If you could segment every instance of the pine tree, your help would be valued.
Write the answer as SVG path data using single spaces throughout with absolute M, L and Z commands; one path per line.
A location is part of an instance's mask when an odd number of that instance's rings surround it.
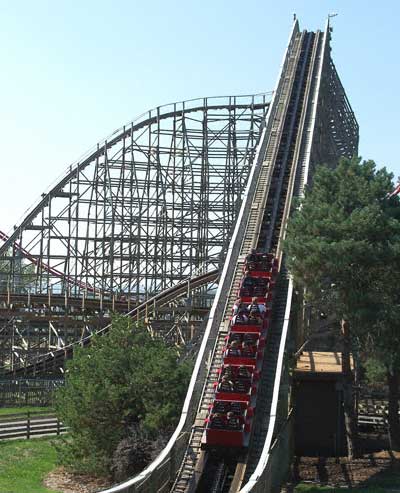
M 118 317 L 113 320 L 112 328 L 106 336 L 95 336 L 89 348 L 78 348 L 67 367 L 65 385 L 57 394 L 57 411 L 60 418 L 69 428 L 69 432 L 59 450 L 60 461 L 74 470 L 99 473 L 109 473 L 112 462 L 112 457 L 119 443 L 135 429 L 135 437 L 139 434 L 149 440 L 154 440 L 172 431 L 177 421 L 185 394 L 190 373 L 190 366 L 178 364 L 176 350 L 167 347 L 161 339 L 153 339 L 145 329 L 138 327 L 128 318 Z
M 388 193 L 393 189 L 392 174 L 383 169 L 377 170 L 374 161 L 361 162 L 359 158 L 341 160 L 336 169 L 321 166 L 315 171 L 313 187 L 306 191 L 305 196 L 290 222 L 288 227 L 286 250 L 289 268 L 297 285 L 306 287 L 308 299 L 323 306 L 341 322 L 343 341 L 344 403 L 349 457 L 357 454 L 355 438 L 356 432 L 350 363 L 351 342 L 355 337 L 364 346 L 373 340 L 376 353 L 387 368 L 391 403 L 398 393 L 400 364 L 398 346 L 394 345 L 400 331 L 399 300 L 397 289 L 400 263 L 400 239 L 399 202 L 397 198 L 387 198 Z M 391 428 L 392 444 L 399 443 L 398 426 L 395 422 L 395 411 L 393 407 Z

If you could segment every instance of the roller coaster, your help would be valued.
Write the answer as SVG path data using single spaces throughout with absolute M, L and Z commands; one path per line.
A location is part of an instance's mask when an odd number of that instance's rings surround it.
M 0 247 L 0 366 L 16 369 L 31 365 L 38 357 L 80 340 L 110 323 L 110 312 L 127 313 L 138 304 L 186 279 L 219 267 L 240 203 L 259 136 L 260 128 L 269 105 L 269 94 L 248 96 L 206 98 L 159 107 L 118 130 L 68 170 L 63 178 L 40 198 L 38 203 L 11 234 L 0 234 L 4 243 Z M 209 308 L 213 287 L 205 285 L 191 299 L 191 306 L 183 310 L 180 304 L 152 321 L 154 331 L 170 320 L 172 311 L 176 321 L 174 337 L 178 342 L 186 324 L 201 321 L 202 313 Z
M 92 331 L 108 330 L 108 320 L 96 327 L 94 320 L 104 318 L 105 310 L 120 311 L 146 321 L 150 313 L 167 307 L 166 313 L 182 305 L 175 299 L 213 299 L 210 311 L 204 302 L 203 327 L 194 338 L 197 357 L 178 426 L 162 453 L 138 476 L 103 492 L 261 492 L 277 491 L 289 468 L 292 419 L 290 407 L 287 355 L 290 351 L 290 317 L 293 287 L 285 268 L 283 245 L 286 225 L 296 196 L 300 198 L 318 163 L 334 166 L 340 156 L 352 157 L 358 150 L 358 126 L 330 56 L 331 27 L 327 21 L 325 31 L 300 31 L 297 19 L 292 29 L 275 90 L 268 96 L 233 97 L 187 102 L 159 109 L 118 131 L 82 159 L 46 194 L 12 233 L 3 237 L 0 260 L 8 266 L 0 278 L 0 301 L 2 305 L 3 363 L 10 363 L 15 344 L 9 341 L 12 333 L 34 330 L 37 322 L 54 325 L 54 320 L 75 320 L 72 340 L 51 352 L 39 341 L 42 354 L 29 354 L 7 371 L 19 375 L 53 372 L 63 367 L 64 361 L 73 355 L 74 343 L 89 344 L 91 335 L 77 337 L 77 328 L 92 323 Z M 209 410 L 215 399 L 215 386 L 220 371 L 234 304 L 244 270 L 246 255 L 253 249 L 276 256 L 279 272 L 270 308 L 272 316 L 267 335 L 248 447 L 234 455 L 202 448 L 201 443 Z M 33 303 L 42 304 L 43 316 L 38 315 Z

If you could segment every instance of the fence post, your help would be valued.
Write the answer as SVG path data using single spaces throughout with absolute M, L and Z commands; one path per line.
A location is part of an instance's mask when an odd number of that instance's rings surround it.
M 27 415 L 27 439 L 30 439 L 30 413 L 28 410 Z

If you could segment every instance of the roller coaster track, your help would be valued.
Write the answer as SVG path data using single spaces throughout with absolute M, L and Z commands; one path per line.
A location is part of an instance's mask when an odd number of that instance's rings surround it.
M 126 313 L 148 296 L 161 292 L 187 278 L 219 267 L 222 254 L 226 249 L 245 187 L 271 94 L 203 98 L 179 102 L 154 108 L 113 133 L 71 166 L 57 182 L 47 190 L 11 233 L 0 233 L 0 263 L 2 267 L 0 278 L 0 367 L 12 367 L 25 365 L 49 351 L 80 340 L 83 336 L 109 323 L 111 311 Z M 190 338 L 193 332 L 183 315 L 175 318 L 175 341 Z M 207 310 L 212 297 L 203 290 L 191 312 L 190 320 L 198 318 Z M 165 306 L 158 319 L 151 319 L 155 330 L 169 318 Z M 184 306 L 173 310 L 182 314 Z
M 230 285 L 211 365 L 196 418 L 196 423 L 182 464 L 172 490 L 181 493 L 192 491 L 229 491 L 232 481 L 238 489 L 250 477 L 258 461 L 269 425 L 269 410 L 272 402 L 273 384 L 278 356 L 287 296 L 287 281 L 280 279 L 274 303 L 274 321 L 268 335 L 267 350 L 261 375 L 260 394 L 258 398 L 250 452 L 242 457 L 238 457 L 234 474 L 219 475 L 226 478 L 216 486 L 213 476 L 208 473 L 208 469 L 221 461 L 220 457 L 202 452 L 200 447 L 204 420 L 213 397 L 213 382 L 217 380 L 217 371 L 221 364 L 222 349 L 229 324 L 230 314 L 244 269 L 244 258 L 253 246 L 276 253 L 281 262 L 282 248 L 281 241 L 293 192 L 293 187 L 297 169 L 297 161 L 295 155 L 302 139 L 301 123 L 306 107 L 309 74 L 312 73 L 311 60 L 318 43 L 318 34 L 302 32 L 295 35 L 292 41 L 291 54 L 286 65 L 285 75 L 272 106 L 277 110 L 270 116 L 274 118 L 268 141 L 265 134 L 262 148 L 260 170 L 254 195 L 251 199 L 251 207 L 240 249 L 239 255 L 230 261 L 236 264 Z M 196 465 L 202 460 L 204 465 L 202 470 Z M 228 467 L 233 469 L 232 461 Z M 199 474 L 193 474 L 197 468 Z
M 0 237 L 4 242 L 0 247 L 0 256 L 4 255 L 6 251 L 14 245 L 24 228 L 29 228 L 33 221 L 47 204 L 50 198 L 58 195 L 63 196 L 63 189 L 76 175 L 87 167 L 97 158 L 105 154 L 110 149 L 136 131 L 158 121 L 183 114 L 194 113 L 204 107 L 198 103 L 198 100 L 190 100 L 183 103 L 183 110 L 176 110 L 176 104 L 158 107 L 156 113 L 152 112 L 142 114 L 132 123 L 117 130 L 100 145 L 100 144 L 86 153 L 75 166 L 71 166 L 71 169 L 46 193 L 42 194 L 41 199 L 24 218 L 22 222 L 17 226 L 9 236 L 3 233 L 4 237 Z M 249 105 L 239 103 L 235 101 L 235 96 L 229 104 L 208 104 L 207 109 L 209 111 L 233 107 L 237 110 L 245 110 Z M 268 106 L 265 102 L 261 103 L 253 102 L 252 109 L 259 109 Z M 172 112 L 171 106 L 175 106 Z
M 219 270 L 214 270 L 183 281 L 175 286 L 168 289 L 150 298 L 124 315 L 138 321 L 143 320 L 155 307 L 159 308 L 166 305 L 173 300 L 192 290 L 216 281 L 219 274 Z M 113 324 L 108 324 L 107 326 L 83 338 L 78 342 L 64 346 L 62 349 L 56 350 L 42 356 L 34 362 L 23 367 L 17 368 L 12 372 L 6 373 L 17 377 L 21 376 L 34 375 L 48 371 L 53 371 L 64 366 L 65 360 L 72 358 L 74 349 L 78 346 L 86 346 L 90 344 L 92 336 L 96 334 L 106 334 Z
M 202 492 L 266 492 L 279 491 L 279 481 L 283 480 L 286 470 L 284 464 L 288 463 L 289 450 L 279 463 L 275 451 L 279 449 L 276 438 L 288 415 L 287 390 L 284 385 L 286 367 L 284 359 L 288 331 L 293 287 L 284 267 L 282 247 L 293 197 L 301 195 L 315 164 L 310 155 L 324 156 L 324 149 L 338 134 L 332 112 L 327 122 L 323 122 L 321 113 L 330 111 L 328 107 L 321 104 L 321 91 L 331 91 L 326 82 L 328 73 L 337 78 L 329 53 L 330 26 L 328 20 L 325 32 L 300 32 L 295 20 L 277 85 L 250 174 L 242 205 L 228 250 L 217 292 L 194 369 L 179 423 L 168 444 L 158 458 L 139 475 L 126 482 L 103 491 L 103 493 L 136 492 L 176 492 L 181 493 Z M 213 384 L 217 379 L 217 371 L 222 361 L 222 350 L 229 325 L 231 309 L 242 277 L 246 253 L 255 247 L 272 252 L 279 258 L 280 274 L 273 303 L 273 313 L 261 375 L 260 389 L 248 452 L 234 458 L 201 451 L 201 440 L 204 429 L 204 422 L 214 395 Z M 349 137 L 344 146 L 334 148 L 336 159 L 341 155 L 350 156 L 358 150 L 358 127 L 352 114 L 347 121 L 351 121 Z M 337 84 L 338 89 L 333 96 L 349 107 L 342 88 Z M 329 127 L 324 136 L 321 128 L 323 124 Z
M 34 265 L 44 270 L 65 281 L 67 284 L 76 285 L 82 288 L 86 291 L 93 293 L 100 293 L 101 291 L 97 290 L 93 287 L 76 279 L 71 276 L 68 276 L 59 270 L 46 264 L 42 259 L 37 259 L 15 241 L 10 247 L 19 252 L 22 256 L 28 260 Z M 0 231 L 0 240 L 5 242 L 9 242 L 10 238 L 6 233 Z
M 340 155 L 351 157 L 358 150 L 358 127 L 330 57 L 330 28 L 328 22 L 324 33 L 301 31 L 295 21 L 271 103 L 266 104 L 264 95 L 259 107 L 263 112 L 255 132 L 252 126 L 246 131 L 258 145 L 256 153 L 251 152 L 252 163 L 240 210 L 227 252 L 217 291 L 205 329 L 178 425 L 165 449 L 142 473 L 126 482 L 108 489 L 102 493 L 133 492 L 192 492 L 197 491 L 230 492 L 276 492 L 285 471 L 285 448 L 279 457 L 279 443 L 288 415 L 285 356 L 293 287 L 285 269 L 282 247 L 293 197 L 301 196 L 316 163 L 334 164 Z M 203 127 L 207 120 L 207 110 L 227 109 L 232 121 L 231 108 L 242 108 L 235 99 L 226 104 L 210 104 L 206 101 L 202 104 L 195 102 L 189 107 L 183 102 L 181 109 L 161 108 L 117 131 L 107 140 L 93 149 L 65 174 L 58 183 L 45 194 L 9 236 L 0 233 L 4 243 L 0 248 L 0 257 L 17 265 L 22 255 L 37 267 L 37 271 L 46 271 L 46 284 L 39 278 L 37 286 L 46 287 L 28 300 L 37 303 L 54 296 L 61 305 L 63 295 L 52 294 L 51 276 L 61 281 L 58 293 L 63 293 L 71 306 L 94 303 L 91 307 L 95 314 L 97 300 L 94 295 L 100 294 L 100 307 L 104 301 L 112 311 L 119 302 L 119 309 L 135 320 L 145 319 L 155 306 L 164 306 L 189 290 L 215 281 L 219 274 L 217 270 L 183 281 L 130 310 L 130 301 L 137 302 L 138 298 L 117 301 L 110 293 L 115 289 L 114 278 L 120 276 L 120 288 L 133 272 L 122 267 L 100 275 L 102 287 L 92 291 L 94 274 L 74 279 L 69 273 L 75 272 L 80 261 L 87 257 L 85 249 L 70 250 L 70 232 L 57 233 L 68 253 L 44 254 L 37 241 L 34 254 L 29 234 L 37 235 L 50 245 L 50 234 L 55 224 L 50 205 L 53 199 L 67 199 L 69 216 L 62 209 L 58 216 L 70 220 L 74 194 L 70 184 L 76 177 L 79 190 L 79 174 L 103 157 L 105 170 L 108 165 L 107 151 L 122 143 L 121 157 L 126 153 L 125 139 L 139 129 L 155 124 L 156 146 L 150 142 L 147 148 L 146 170 L 153 165 L 152 152 L 160 153 L 160 121 L 177 115 L 204 110 Z M 272 323 L 269 331 L 248 452 L 228 458 L 201 450 L 200 444 L 208 409 L 214 395 L 213 384 L 222 359 L 222 349 L 229 326 L 231 309 L 243 272 L 245 257 L 252 247 L 271 252 L 279 258 L 280 276 L 276 286 L 272 309 Z M 40 357 L 33 363 L 15 370 L 12 375 L 25 376 L 62 368 L 66 359 L 71 358 L 76 344 L 70 344 Z M 140 292 L 140 276 L 154 283 L 161 275 L 146 253 L 143 258 L 143 270 L 138 271 L 136 295 Z M 125 238 L 130 246 L 134 242 L 144 241 L 144 251 L 148 253 L 149 229 L 142 235 L 132 235 L 133 213 L 121 219 L 129 225 Z M 25 294 L 8 292 L 0 295 L 0 301 L 9 307 L 13 298 L 23 307 Z M 150 180 L 158 194 L 149 197 L 146 203 L 156 211 L 160 200 L 158 182 Z M 183 269 L 177 273 L 164 274 L 163 282 L 174 282 L 189 274 Z M 210 192 L 201 181 L 199 204 L 208 204 Z M 76 233 L 75 241 L 97 241 L 96 234 L 84 235 Z M 63 272 L 57 269 L 64 263 L 69 266 L 70 256 L 75 257 L 74 269 Z M 102 234 L 106 237 L 106 219 L 96 215 Z M 115 204 L 111 204 L 110 226 L 114 240 L 114 218 Z M 238 144 L 235 140 L 229 148 L 228 156 L 237 152 Z M 190 251 L 210 232 L 206 228 L 198 241 L 193 241 Z M 106 259 L 92 254 L 104 271 Z M 91 335 L 78 341 L 81 346 L 90 345 Z M 85 177 L 84 182 L 93 192 L 93 180 Z M 253 97 L 250 105 L 243 105 L 243 110 L 257 107 Z M 50 210 L 43 221 L 39 217 L 46 207 Z M 118 170 L 122 169 L 117 155 L 113 163 Z M 222 197 L 228 189 L 226 182 L 222 180 Z M 187 152 L 173 145 L 176 155 Z M 112 241 L 107 237 L 110 253 L 114 253 Z M 193 265 L 191 254 L 187 259 L 191 273 Z M 108 325 L 96 333 L 106 333 L 112 325 Z M 179 261 L 182 267 L 182 251 L 178 249 Z M 90 302 L 86 295 L 88 291 L 94 296 Z M 29 240 L 21 241 L 26 230 Z M 176 236 L 171 234 L 172 243 L 176 245 Z M 200 164 L 207 166 L 209 161 L 205 158 Z M 199 167 L 197 171 L 202 177 L 204 169 Z M 125 181 L 123 172 L 118 183 Z M 77 223 L 81 219 L 76 208 Z M 16 256 L 7 255 L 13 249 Z M 131 254 L 129 267 L 135 258 Z M 136 163 L 132 157 L 132 170 Z

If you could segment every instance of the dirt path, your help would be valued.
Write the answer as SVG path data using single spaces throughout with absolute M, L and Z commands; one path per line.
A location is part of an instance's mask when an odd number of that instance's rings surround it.
M 50 472 L 43 481 L 44 485 L 48 488 L 57 491 L 61 491 L 64 493 L 93 493 L 102 488 L 105 488 L 111 485 L 110 481 L 104 478 L 95 478 L 90 476 L 73 474 L 60 467 Z

